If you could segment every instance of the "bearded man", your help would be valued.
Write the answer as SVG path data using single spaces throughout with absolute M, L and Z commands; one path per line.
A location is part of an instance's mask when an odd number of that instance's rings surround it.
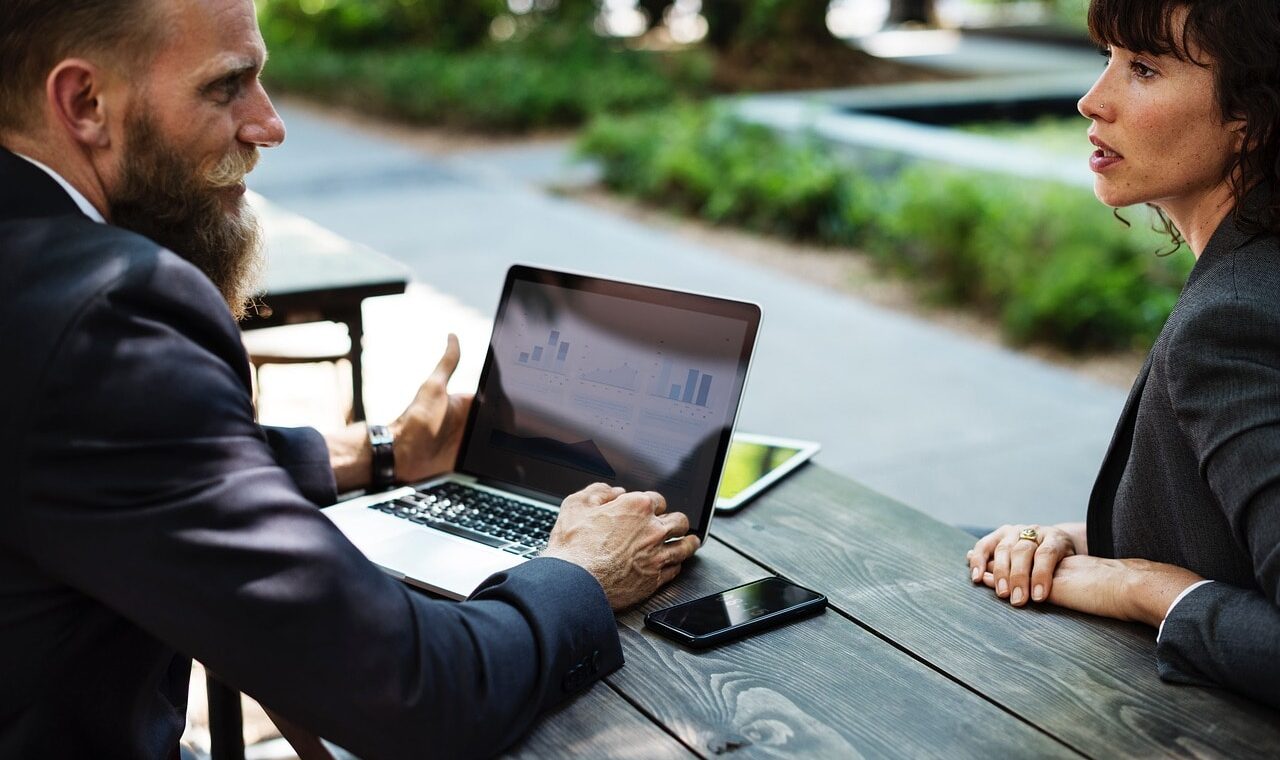
M 177 757 L 192 657 L 289 720 L 368 757 L 489 755 L 513 743 L 540 713 L 623 663 L 612 611 L 647 598 L 697 547 L 686 523 L 654 494 L 627 494 L 600 484 L 567 498 L 545 556 L 495 576 L 461 604 L 428 600 L 386 576 L 364 558 L 316 508 L 370 481 L 373 456 L 362 424 L 325 438 L 312 430 L 263 429 L 254 422 L 247 362 L 234 318 L 242 314 L 258 262 L 257 227 L 242 197 L 259 150 L 281 143 L 285 129 L 257 79 L 266 56 L 251 0 L 3 0 L 0 4 L 0 338 L 0 479 L 8 488 L 0 510 L 0 757 Z M 413 482 L 451 466 L 470 399 L 444 391 L 458 358 L 455 339 L 394 430 L 396 479 Z

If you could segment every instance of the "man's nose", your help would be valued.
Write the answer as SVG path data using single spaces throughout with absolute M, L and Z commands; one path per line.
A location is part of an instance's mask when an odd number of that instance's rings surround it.
M 270 148 L 278 146 L 286 139 L 286 129 L 284 123 L 271 102 L 261 84 L 257 84 L 257 92 L 238 134 L 239 141 L 261 148 Z

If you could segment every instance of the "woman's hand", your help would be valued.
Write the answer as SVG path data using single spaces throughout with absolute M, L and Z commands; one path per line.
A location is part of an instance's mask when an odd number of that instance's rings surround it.
M 1043 527 L 1036 525 L 1004 525 L 978 540 L 973 548 L 966 555 L 970 569 L 971 580 L 975 583 L 986 582 L 988 575 L 991 581 L 985 585 L 995 589 L 999 598 L 1008 599 L 1013 606 L 1024 606 L 1030 599 L 1039 602 L 1049 598 L 1053 588 L 1055 571 L 1062 559 L 1084 552 L 1083 541 L 1083 523 Z M 1034 529 L 1037 535 L 1035 540 L 1020 537 L 1023 529 Z
M 1049 601 L 1057 605 L 1095 615 L 1145 623 L 1154 627 L 1160 625 L 1173 602 L 1184 589 L 1203 579 L 1195 573 L 1174 565 L 1139 559 L 1109 559 L 1087 556 L 1076 556 L 1063 559 L 1058 567 Z
M 1068 555 L 1058 559 L 1046 600 L 1056 605 L 1090 614 L 1122 620 L 1141 622 L 1156 627 L 1160 625 L 1173 602 L 1185 589 L 1203 579 L 1193 572 L 1174 565 L 1139 559 L 1108 559 L 1084 555 Z M 1000 593 L 993 560 L 981 576 L 981 582 Z M 1006 526 L 985 537 L 983 541 L 1009 528 L 1022 529 L 1018 526 Z M 1024 543 L 1031 544 L 1029 539 L 1020 539 Z

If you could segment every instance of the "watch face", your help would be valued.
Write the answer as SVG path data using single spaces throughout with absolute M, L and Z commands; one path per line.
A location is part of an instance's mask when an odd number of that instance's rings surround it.
M 373 446 L 387 445 L 391 445 L 394 439 L 388 427 L 380 425 L 369 425 L 369 433 L 370 441 Z

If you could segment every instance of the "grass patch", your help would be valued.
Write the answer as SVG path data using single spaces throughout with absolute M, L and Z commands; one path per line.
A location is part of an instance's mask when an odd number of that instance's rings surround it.
M 1130 210 L 1133 228 L 1125 227 L 1085 189 L 916 163 L 892 172 L 840 159 L 817 138 L 783 138 L 766 128 L 742 122 L 720 107 L 684 106 L 629 117 L 605 116 L 593 121 L 580 140 L 579 151 L 603 162 L 605 182 L 613 189 L 712 221 L 802 240 L 865 249 L 885 267 L 928 284 L 928 292 L 941 302 L 969 305 L 999 318 L 1007 336 L 1015 342 L 1043 340 L 1071 350 L 1148 347 L 1166 320 L 1192 262 L 1188 253 L 1162 258 L 1154 254 L 1168 243 L 1147 228 L 1146 210 Z

